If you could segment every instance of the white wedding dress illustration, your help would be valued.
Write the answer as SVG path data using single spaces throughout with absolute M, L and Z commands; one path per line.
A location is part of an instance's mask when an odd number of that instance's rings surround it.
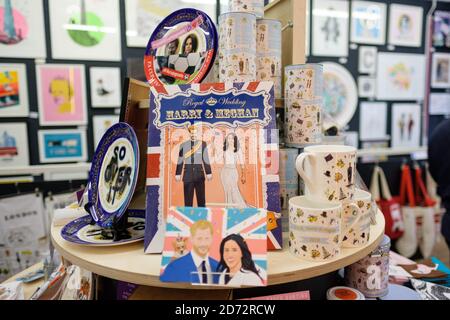
M 224 190 L 226 207 L 239 208 L 239 209 L 248 207 L 239 189 L 238 183 L 239 179 L 239 175 L 238 171 L 237 166 L 243 164 L 243 156 L 241 150 L 234 152 L 233 148 L 228 148 L 228 150 L 224 152 L 224 166 L 221 172 L 221 179 Z

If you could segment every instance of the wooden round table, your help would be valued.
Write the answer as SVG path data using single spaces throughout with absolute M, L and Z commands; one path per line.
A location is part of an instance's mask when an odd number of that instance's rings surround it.
M 143 242 L 126 245 L 111 247 L 91 247 L 72 244 L 64 240 L 60 234 L 62 227 L 52 227 L 51 232 L 53 244 L 62 256 L 72 263 L 99 275 L 109 278 L 147 286 L 156 287 L 186 289 L 209 289 L 213 288 L 224 289 L 223 287 L 212 286 L 195 286 L 185 283 L 168 283 L 159 281 L 161 254 L 144 254 Z M 298 259 L 289 252 L 288 246 L 287 233 L 285 235 L 283 250 L 268 252 L 268 285 L 282 284 L 312 278 L 338 270 L 363 258 L 376 248 L 383 237 L 385 221 L 382 213 L 378 211 L 376 218 L 376 224 L 371 226 L 370 241 L 366 246 L 358 248 L 344 248 L 338 258 L 325 262 L 310 262 Z

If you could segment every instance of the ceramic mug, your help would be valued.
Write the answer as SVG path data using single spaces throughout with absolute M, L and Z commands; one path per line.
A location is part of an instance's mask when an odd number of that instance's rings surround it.
M 342 242 L 344 235 L 359 222 L 359 208 L 353 203 L 348 204 L 355 212 L 356 218 L 349 225 L 345 225 L 345 221 L 343 217 L 343 207 L 341 203 L 319 202 L 311 199 L 305 196 L 300 196 L 289 199 L 289 242 L 290 252 L 300 258 L 311 261 L 326 261 L 331 260 L 340 254 Z
M 360 210 L 360 218 L 353 228 L 349 230 L 347 234 L 343 237 L 343 247 L 359 247 L 366 244 L 369 241 L 372 209 L 372 197 L 370 193 L 360 189 L 355 190 L 354 198 L 350 203 L 357 205 Z M 354 218 L 352 215 L 352 208 L 344 204 L 344 218 L 348 223 Z
M 305 148 L 303 153 L 298 156 L 296 162 L 296 168 L 305 185 L 305 194 L 318 201 L 332 202 L 341 201 L 347 201 L 353 199 L 355 188 L 356 156 L 356 150 L 354 147 L 337 145 L 319 145 L 317 146 L 310 146 Z

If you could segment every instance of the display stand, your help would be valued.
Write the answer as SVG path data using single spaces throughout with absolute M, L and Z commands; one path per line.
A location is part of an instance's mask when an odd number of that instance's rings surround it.
M 90 247 L 71 244 L 61 237 L 61 227 L 51 227 L 51 236 L 54 246 L 63 257 L 72 263 L 99 275 L 113 279 L 151 287 L 163 288 L 182 289 L 216 289 L 224 291 L 231 289 L 217 286 L 197 286 L 185 283 L 168 283 L 159 281 L 161 254 L 144 254 L 143 243 L 136 243 L 128 245 L 112 247 Z M 325 262 L 310 262 L 298 259 L 289 252 L 287 238 L 283 250 L 268 252 L 268 286 L 282 284 L 313 278 L 338 270 L 363 258 L 376 248 L 383 237 L 385 221 L 382 213 L 378 211 L 376 218 L 376 225 L 371 226 L 370 241 L 366 246 L 359 248 L 346 248 L 342 250 L 342 254 L 336 259 Z M 154 296 L 156 289 L 150 290 Z M 173 290 L 175 295 L 177 290 Z

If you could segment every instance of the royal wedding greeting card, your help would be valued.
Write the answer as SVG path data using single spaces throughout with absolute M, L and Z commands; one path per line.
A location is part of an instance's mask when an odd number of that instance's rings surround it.
M 261 208 L 267 211 L 268 250 L 281 249 L 282 240 L 279 189 L 279 176 L 278 131 L 276 130 L 273 88 L 273 82 L 251 82 L 247 83 L 230 83 L 200 84 L 165 86 L 158 89 L 152 87 L 150 100 L 148 150 L 147 159 L 147 199 L 145 253 L 158 253 L 163 251 L 164 235 L 167 213 L 170 207 L 247 208 Z
M 161 263 L 160 280 L 164 282 L 177 282 L 190 283 L 198 285 L 214 285 L 235 287 L 248 286 L 263 286 L 267 284 L 267 213 L 265 209 L 249 208 L 236 209 L 230 208 L 171 207 L 168 212 L 163 252 Z

